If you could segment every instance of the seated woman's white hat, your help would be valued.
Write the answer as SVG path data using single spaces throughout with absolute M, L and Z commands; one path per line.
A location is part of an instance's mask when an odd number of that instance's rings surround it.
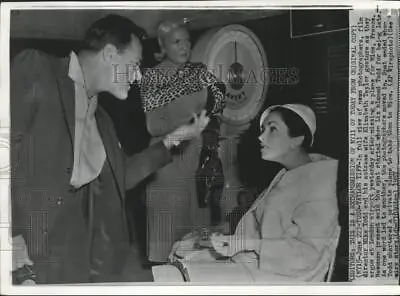
M 314 140 L 314 136 L 316 129 L 316 118 L 315 114 L 311 108 L 307 106 L 300 104 L 285 104 L 283 105 L 273 105 L 267 108 L 262 114 L 260 118 L 260 128 L 263 124 L 263 123 L 271 111 L 278 107 L 288 109 L 294 112 L 300 116 L 309 128 L 312 137 L 310 145 L 313 145 Z

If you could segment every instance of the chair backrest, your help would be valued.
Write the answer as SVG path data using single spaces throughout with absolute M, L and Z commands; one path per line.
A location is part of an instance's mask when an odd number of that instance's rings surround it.
M 330 282 L 332 278 L 334 268 L 336 257 L 336 252 L 339 242 L 341 229 L 340 226 L 337 226 L 334 236 L 334 240 L 330 246 L 329 246 L 332 256 L 331 254 L 331 259 L 329 264 L 329 268 L 327 273 L 325 279 L 326 282 Z
M 154 282 L 169 283 L 183 283 L 186 281 L 185 280 L 182 273 L 176 266 L 172 265 L 157 265 L 152 267 L 152 271 L 153 277 Z
M 333 273 L 334 265 L 336 257 L 336 250 L 338 245 L 340 234 L 340 228 L 338 225 L 335 231 L 334 236 L 329 240 L 329 244 L 326 245 L 321 254 L 319 260 L 317 264 L 310 274 L 309 273 L 305 279 L 306 282 L 329 282 L 331 279 Z

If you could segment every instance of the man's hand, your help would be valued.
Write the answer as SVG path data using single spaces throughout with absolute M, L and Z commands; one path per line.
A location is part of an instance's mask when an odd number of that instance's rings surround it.
M 32 266 L 33 262 L 30 260 L 24 238 L 20 235 L 12 238 L 12 270 L 14 271 L 26 265 Z
M 208 124 L 210 119 L 206 116 L 206 112 L 204 109 L 198 117 L 195 113 L 194 116 L 194 122 L 188 125 L 184 125 L 178 128 L 174 131 L 166 136 L 163 141 L 165 146 L 169 149 L 180 144 L 183 141 L 188 140 L 199 137 L 204 129 Z

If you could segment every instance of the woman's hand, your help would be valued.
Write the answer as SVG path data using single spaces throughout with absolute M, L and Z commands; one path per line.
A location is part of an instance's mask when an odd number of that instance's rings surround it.
M 195 113 L 194 116 L 194 121 L 192 124 L 184 125 L 178 128 L 174 131 L 166 136 L 163 141 L 167 148 L 171 148 L 178 145 L 183 141 L 188 140 L 199 137 L 204 129 L 208 125 L 210 118 L 206 116 L 206 112 L 204 109 L 198 117 Z
M 216 252 L 225 257 L 231 257 L 235 255 L 237 253 L 243 250 L 244 249 L 240 246 L 242 245 L 242 240 L 240 240 L 237 236 L 233 236 L 223 235 L 216 233 L 218 234 L 213 234 L 211 237 L 211 241 L 212 245 Z

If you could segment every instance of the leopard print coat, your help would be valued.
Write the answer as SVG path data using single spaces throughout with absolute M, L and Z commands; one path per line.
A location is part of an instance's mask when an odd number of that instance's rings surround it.
M 170 68 L 156 68 L 148 69 L 144 74 L 140 83 L 140 92 L 142 100 L 142 104 L 145 112 L 151 111 L 167 104 L 182 96 L 197 92 L 207 87 L 209 93 L 213 98 L 212 103 L 208 102 L 207 107 L 210 115 L 221 113 L 225 105 L 225 89 L 224 84 L 219 82 L 215 76 L 207 69 L 206 65 L 199 63 L 193 63 L 187 62 L 184 67 L 171 75 L 167 72 L 174 70 Z

